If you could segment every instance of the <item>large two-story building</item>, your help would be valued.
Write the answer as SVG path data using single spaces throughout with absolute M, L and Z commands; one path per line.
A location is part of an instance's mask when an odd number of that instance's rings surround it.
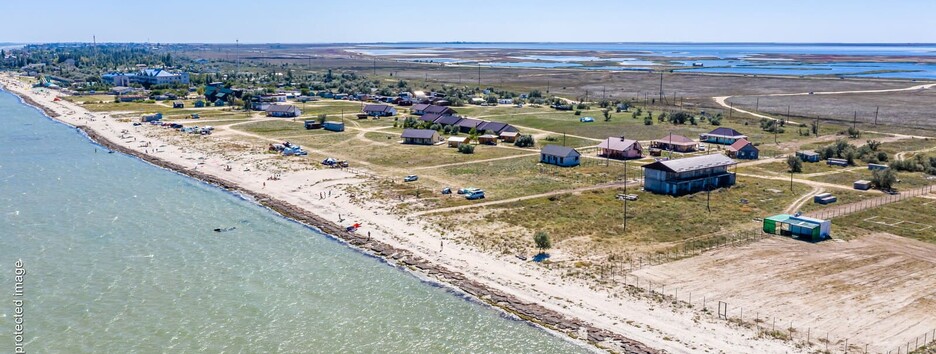
M 157 69 L 143 69 L 135 73 L 129 73 L 113 72 L 102 75 L 102 80 L 115 86 L 128 86 L 132 83 L 137 83 L 143 85 L 162 85 L 189 84 L 189 77 L 188 73 L 182 72 L 173 72 L 161 68 Z
M 665 194 L 677 196 L 735 185 L 736 175 L 728 171 L 729 166 L 736 164 L 731 158 L 721 154 L 712 154 L 701 156 L 663 161 L 658 161 L 642 166 L 644 170 L 644 189 L 657 194 Z

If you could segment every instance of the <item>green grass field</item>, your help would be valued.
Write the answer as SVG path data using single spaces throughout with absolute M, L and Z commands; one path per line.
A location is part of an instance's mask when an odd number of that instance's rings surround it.
M 885 232 L 936 244 L 936 200 L 917 197 L 893 203 L 845 216 L 833 219 L 833 223 L 839 226 L 844 233 L 854 232 L 853 227 L 872 231 Z

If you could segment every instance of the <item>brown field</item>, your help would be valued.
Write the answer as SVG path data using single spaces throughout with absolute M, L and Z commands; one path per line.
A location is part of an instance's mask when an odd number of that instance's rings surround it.
M 831 348 L 841 353 L 846 339 L 856 352 L 863 352 L 866 343 L 871 352 L 888 352 L 936 328 L 936 295 L 931 291 L 936 285 L 936 245 L 882 233 L 877 233 L 856 240 L 813 244 L 777 237 L 739 247 L 726 248 L 699 256 L 636 271 L 634 275 L 669 289 L 669 295 L 676 289 L 684 300 L 690 292 L 694 306 L 700 306 L 704 295 L 709 311 L 716 311 L 718 301 L 728 302 L 728 316 L 753 325 L 759 317 L 759 328 L 770 331 L 776 318 L 776 329 L 787 336 L 792 323 L 794 343 L 806 342 L 807 331 L 817 349 L 824 349 L 822 341 L 829 334 Z

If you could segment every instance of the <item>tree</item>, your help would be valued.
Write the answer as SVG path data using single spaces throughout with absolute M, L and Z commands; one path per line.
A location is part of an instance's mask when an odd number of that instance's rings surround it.
M 877 170 L 873 171 L 871 181 L 874 186 L 879 189 L 883 191 L 887 191 L 892 190 L 893 184 L 897 181 L 896 173 L 890 168 L 882 170 Z
M 790 155 L 792 156 L 788 156 L 787 161 L 786 161 L 790 171 L 794 173 L 798 173 L 802 172 L 803 164 L 801 160 L 801 159 L 794 155 Z
M 687 121 L 694 120 L 693 116 L 687 112 L 681 111 L 670 114 L 667 118 L 669 122 L 674 125 L 679 124 L 685 124 Z
M 518 147 L 530 147 L 534 146 L 535 142 L 533 136 L 531 135 L 522 135 L 515 141 L 514 145 Z
M 877 151 L 881 143 L 880 141 L 872 140 L 867 140 L 866 143 L 868 147 L 871 151 Z
M 709 121 L 711 125 L 718 126 L 719 126 L 722 118 L 723 118 L 721 114 L 721 113 L 716 114 L 716 115 L 709 117 Z
M 534 241 L 537 248 L 541 253 L 551 248 L 551 241 L 547 233 L 543 231 L 537 231 L 534 236 Z
M 653 125 L 653 119 L 649 117 L 645 117 L 644 120 L 644 125 Z
M 604 108 L 606 109 L 602 109 L 602 113 L 604 117 L 605 121 L 605 122 L 609 122 L 611 119 L 611 113 L 610 109 Z
M 847 135 L 848 133 L 849 138 L 859 138 L 860 136 L 860 131 L 857 129 L 853 127 L 849 127 L 847 130 Z

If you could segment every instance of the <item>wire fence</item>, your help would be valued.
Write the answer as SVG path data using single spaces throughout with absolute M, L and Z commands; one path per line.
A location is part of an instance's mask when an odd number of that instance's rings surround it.
M 936 185 L 929 185 L 924 187 L 909 190 L 896 194 L 891 194 L 878 197 L 853 203 L 836 206 L 804 214 L 807 216 L 822 219 L 829 219 L 854 213 L 892 203 L 931 193 L 936 192 Z

